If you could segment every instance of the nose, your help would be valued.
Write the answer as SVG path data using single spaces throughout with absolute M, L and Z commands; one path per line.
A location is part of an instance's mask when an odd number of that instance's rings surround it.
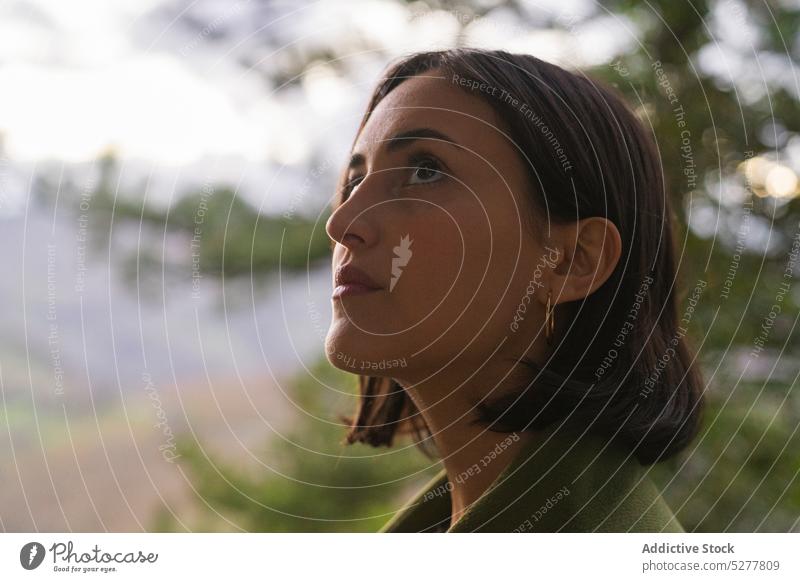
M 379 230 L 375 223 L 377 219 L 375 207 L 378 202 L 376 198 L 369 196 L 369 189 L 374 187 L 374 176 L 366 176 L 350 194 L 347 199 L 334 210 L 326 222 L 326 231 L 331 240 L 352 250 L 359 246 L 367 248 L 377 241 Z

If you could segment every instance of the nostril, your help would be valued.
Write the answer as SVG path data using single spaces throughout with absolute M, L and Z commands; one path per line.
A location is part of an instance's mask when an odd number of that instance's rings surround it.
M 352 232 L 347 232 L 344 237 L 343 244 L 347 244 L 348 243 L 353 244 L 354 242 L 359 243 L 365 243 L 364 239 L 359 235 Z

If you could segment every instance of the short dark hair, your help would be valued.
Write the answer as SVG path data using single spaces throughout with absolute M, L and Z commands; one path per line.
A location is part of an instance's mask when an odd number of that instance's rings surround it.
M 474 82 L 456 84 L 468 92 L 481 85 L 506 91 L 517 102 L 492 96 L 485 89 L 471 92 L 488 103 L 502 122 L 529 176 L 532 207 L 551 220 L 563 222 L 598 216 L 612 220 L 621 235 L 623 252 L 611 276 L 593 293 L 579 301 L 557 306 L 562 331 L 555 341 L 555 350 L 544 366 L 522 359 L 532 372 L 530 381 L 508 395 L 474 402 L 479 421 L 491 430 L 504 432 L 541 429 L 557 422 L 572 421 L 627 446 L 643 465 L 662 461 L 685 448 L 700 430 L 703 405 L 703 379 L 679 324 L 676 303 L 678 273 L 675 258 L 672 208 L 655 143 L 617 90 L 580 74 L 523 54 L 465 48 L 412 54 L 390 65 L 376 86 L 363 116 L 356 139 L 379 102 L 406 79 L 433 69 Z M 430 456 L 430 431 L 405 390 L 392 378 L 360 375 L 359 403 L 355 416 L 348 419 L 347 441 L 390 446 L 396 433 L 410 433 Z M 521 115 L 522 101 L 532 113 Z M 338 206 L 345 176 L 340 181 Z

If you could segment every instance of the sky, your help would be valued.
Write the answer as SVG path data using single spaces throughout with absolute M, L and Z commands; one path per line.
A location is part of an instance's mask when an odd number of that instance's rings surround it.
M 636 44 L 636 27 L 657 25 L 650 16 L 634 24 L 624 15 L 607 13 L 592 0 L 522 1 L 532 26 L 522 27 L 517 16 L 507 8 L 495 7 L 486 18 L 476 19 L 465 13 L 429 10 L 421 4 L 381 0 L 266 2 L 249 0 L 0 0 L 0 186 L 0 212 L 21 208 L 34 170 L 76 175 L 81 183 L 96 169 L 91 161 L 112 150 L 126 169 L 122 185 L 133 190 L 145 179 L 150 180 L 152 202 L 168 203 L 176 192 L 210 181 L 239 185 L 247 198 L 261 209 L 279 211 L 315 165 L 330 168 L 328 181 L 345 158 L 372 83 L 391 57 L 416 50 L 453 46 L 461 23 L 468 44 L 534 53 L 541 58 L 574 67 L 610 62 Z M 740 0 L 723 0 L 709 22 L 717 41 L 699 52 L 697 65 L 723 83 L 739 78 L 743 100 L 757 99 L 766 83 L 781 84 L 800 95 L 790 59 L 765 54 L 759 71 L 745 65 L 749 54 L 761 39 Z M 340 70 L 320 59 L 298 73 L 297 82 L 278 86 L 270 77 L 276 71 L 291 70 L 292 59 L 329 51 L 341 56 Z
M 8 158 L 30 161 L 51 158 L 73 162 L 86 161 L 113 147 L 122 157 L 152 160 L 164 164 L 187 164 L 207 156 L 240 156 L 251 161 L 271 160 L 290 164 L 306 160 L 314 137 L 300 121 L 330 122 L 350 105 L 359 105 L 365 89 L 338 78 L 329 66 L 312 67 L 301 83 L 299 94 L 276 94 L 258 72 L 300 42 L 309 47 L 335 44 L 357 33 L 391 54 L 450 42 L 465 14 L 443 12 L 422 14 L 393 1 L 281 3 L 256 28 L 253 16 L 262 14 L 254 0 L 182 2 L 111 0 L 29 0 L 0 2 L 0 126 Z M 555 58 L 570 44 L 567 32 L 523 30 L 510 14 L 498 9 L 491 19 L 473 23 L 469 33 L 476 44 L 497 44 Z M 610 29 L 620 17 L 608 17 L 607 21 L 591 22 L 579 36 L 587 46 L 586 58 L 604 58 L 622 47 Z M 244 53 L 258 54 L 262 39 L 277 50 L 260 58 L 260 67 L 247 68 L 236 60 Z M 565 2 L 575 19 L 591 11 L 591 3 Z M 373 78 L 386 59 L 375 54 L 375 64 L 366 70 Z M 190 21 L 206 25 L 194 30 L 185 25 Z

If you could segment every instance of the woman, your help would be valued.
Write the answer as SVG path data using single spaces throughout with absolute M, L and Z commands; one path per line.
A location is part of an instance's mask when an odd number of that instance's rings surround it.
M 326 339 L 327 358 L 337 367 L 360 374 L 360 401 L 346 440 L 391 446 L 395 435 L 411 433 L 424 450 L 434 449 L 443 462 L 443 470 L 380 531 L 684 531 L 647 475 L 647 466 L 679 453 L 694 438 L 700 424 L 702 381 L 678 323 L 671 209 L 654 143 L 616 92 L 589 79 L 527 55 L 469 49 L 418 53 L 393 64 L 378 83 L 361 122 L 326 230 L 334 244 L 333 320 Z

